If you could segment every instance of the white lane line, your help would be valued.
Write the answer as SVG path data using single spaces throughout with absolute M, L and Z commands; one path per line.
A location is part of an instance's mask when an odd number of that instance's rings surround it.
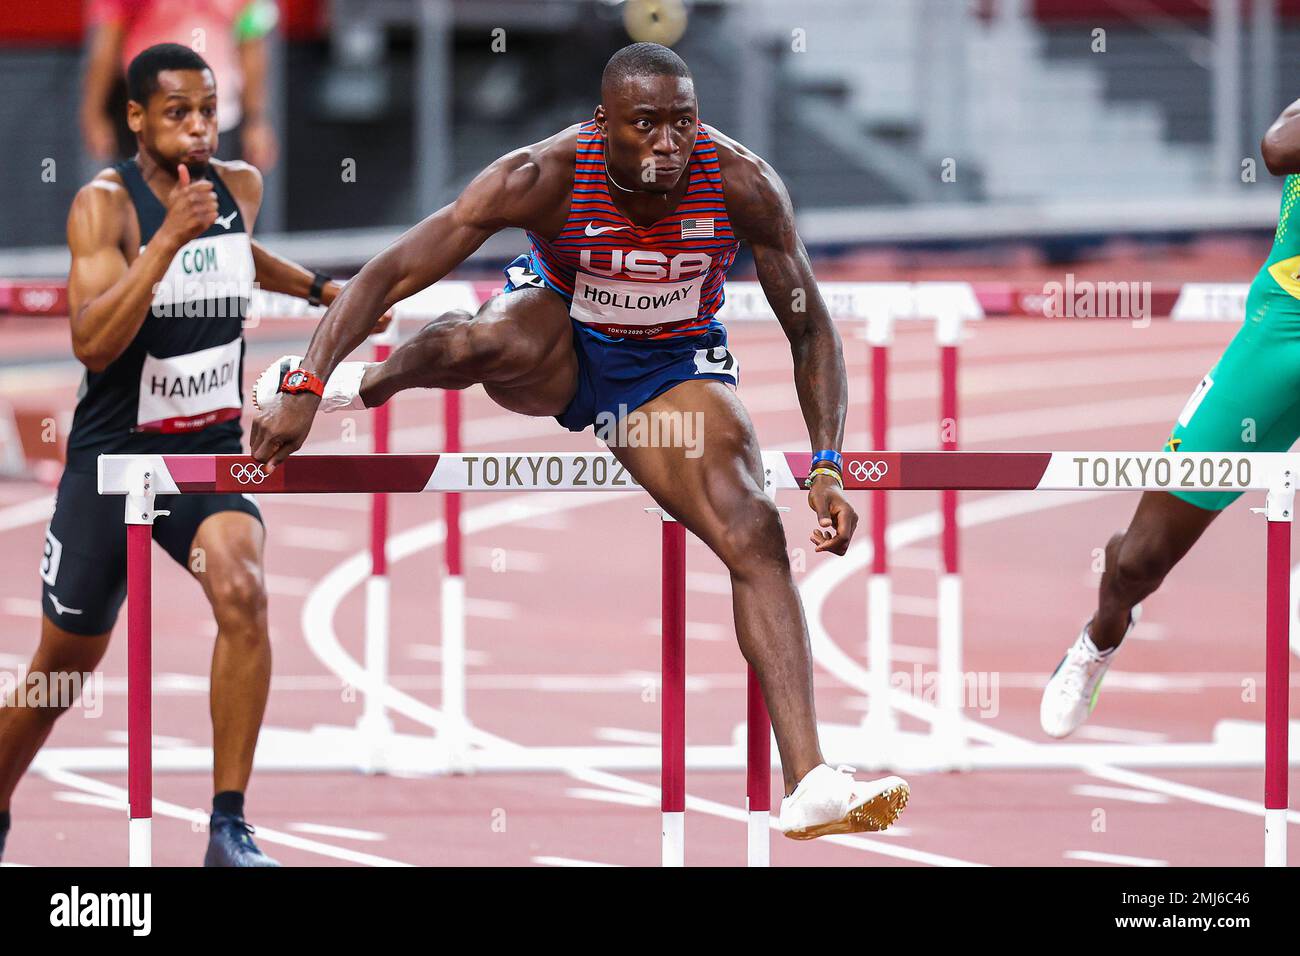
M 301 837 L 260 825 L 257 828 L 257 840 L 262 843 L 285 846 L 326 857 L 363 865 L 406 867 L 412 865 L 396 860 L 360 852 Z M 127 791 L 94 778 L 62 769 L 33 769 L 57 785 L 114 801 L 119 808 L 127 807 Z M 155 797 L 152 808 L 155 817 L 165 817 L 184 821 L 192 824 L 208 824 L 209 812 L 179 806 Z
M 314 526 L 305 526 L 277 523 L 270 538 L 272 542 L 290 547 L 316 551 L 326 551 L 336 553 L 348 552 L 355 549 L 357 542 L 352 535 L 345 531 Z
M 730 575 L 725 573 L 693 571 L 688 571 L 686 575 L 686 587 L 688 591 L 730 596 L 732 592 L 732 588 Z
M 1139 744 L 1159 744 L 1168 742 L 1168 735 L 1163 733 L 1133 730 L 1124 728 L 1117 728 L 1094 724 L 1084 724 L 1075 731 L 1073 736 L 1077 738 L 1100 741 L 1120 743 Z
M 476 546 L 467 549 L 467 556 L 472 567 L 484 567 L 498 573 L 522 572 L 529 573 L 540 573 L 546 571 L 550 565 L 549 559 L 544 554 L 509 546 L 492 547 Z
M 937 654 L 934 647 L 922 647 L 904 644 L 894 643 L 890 647 L 892 661 L 902 663 L 935 663 Z
M 42 603 L 38 600 L 24 598 L 8 597 L 0 600 L 0 612 L 11 616 L 29 618 L 39 618 L 43 615 Z
M 652 746 L 659 746 L 661 739 L 661 734 L 653 732 L 622 728 L 603 727 L 596 730 L 594 736 L 600 740 L 613 743 Z
M 268 593 L 297 597 L 305 596 L 311 592 L 315 582 L 309 578 L 272 574 L 267 573 L 263 576 Z
M 1070 850 L 1063 854 L 1064 858 L 1086 862 L 1107 863 L 1121 866 L 1142 867 L 1169 867 L 1168 861 L 1116 854 L 1077 850 Z
M 1089 775 L 1138 789 L 1144 789 L 1189 801 L 1260 817 L 1265 816 L 1262 800 L 1247 800 L 1203 788 L 1187 785 L 1122 768 L 1107 766 L 1095 766 L 1084 769 Z M 1300 811 L 1290 809 L 1285 816 L 1288 824 L 1300 824 Z
M 619 867 L 619 864 L 615 864 L 555 856 L 536 856 L 531 859 L 536 864 L 544 866 L 567 867 Z
M 1162 794 L 1125 788 L 1102 786 L 1086 784 L 1080 784 L 1071 787 L 1071 793 L 1078 796 L 1109 800 L 1116 800 L 1135 803 L 1156 805 L 1168 803 L 1170 798 Z
M 651 807 L 660 805 L 659 799 L 642 794 L 630 794 L 595 788 L 568 788 L 566 792 L 566 796 L 577 799 L 582 799 L 615 804 L 639 807 Z
M 440 645 L 418 643 L 405 646 L 404 654 L 410 659 L 425 662 L 441 663 L 442 658 L 442 649 Z M 466 649 L 462 652 L 465 663 L 469 666 L 484 666 L 490 663 L 491 657 L 483 651 Z M 332 683 L 338 683 L 331 678 Z
M 53 512 L 54 496 L 48 493 L 43 493 L 38 496 L 26 501 L 0 509 L 0 532 L 48 521 Z
M 294 822 L 286 825 L 286 829 L 301 833 L 330 837 L 368 842 L 381 842 L 389 839 L 385 834 L 374 831 L 306 822 Z
M 688 621 L 686 625 L 686 636 L 687 640 L 706 642 L 725 642 L 734 640 L 734 628 L 731 624 L 723 625 L 712 622 Z M 658 636 L 662 635 L 661 621 L 657 619 L 652 619 L 644 622 L 642 629 L 643 634 L 651 636 Z
M 892 609 L 895 614 L 932 618 L 937 618 L 938 603 L 935 599 L 927 597 L 899 594 L 894 594 L 892 598 Z
M 515 603 L 479 598 L 466 598 L 464 604 L 466 614 L 470 616 L 498 620 L 510 621 L 518 619 L 519 614 L 519 607 Z

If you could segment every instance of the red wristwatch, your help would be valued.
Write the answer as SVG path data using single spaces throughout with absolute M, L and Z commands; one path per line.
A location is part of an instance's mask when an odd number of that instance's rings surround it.
M 323 398 L 324 383 L 317 375 L 303 369 L 299 368 L 287 372 L 280 383 L 279 391 L 292 394 L 298 394 L 304 392 L 311 392 Z

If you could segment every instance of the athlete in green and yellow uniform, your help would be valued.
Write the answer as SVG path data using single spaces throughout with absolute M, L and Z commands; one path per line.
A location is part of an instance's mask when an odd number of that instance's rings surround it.
M 1247 299 L 1244 324 L 1210 372 L 1200 382 L 1177 419 L 1164 450 L 1183 452 L 1286 452 L 1300 436 L 1300 207 L 1300 175 L 1287 175 L 1271 254 L 1252 282 Z M 1195 492 L 1171 493 L 1203 509 L 1216 512 L 1228 506 L 1241 493 Z
M 1283 452 L 1300 439 L 1300 99 L 1283 111 L 1262 140 L 1261 153 L 1270 174 L 1286 176 L 1272 252 L 1254 279 L 1247 298 L 1245 322 L 1214 366 L 1199 383 L 1178 417 L 1164 450 L 1178 452 Z M 1117 648 L 1137 619 L 1139 601 L 1155 591 L 1219 513 L 1241 493 L 1146 491 L 1127 530 L 1113 536 L 1107 544 L 1097 611 L 1067 651 L 1045 688 L 1040 711 L 1041 726 L 1050 736 L 1065 737 L 1082 724 L 1095 705 L 1101 682 Z

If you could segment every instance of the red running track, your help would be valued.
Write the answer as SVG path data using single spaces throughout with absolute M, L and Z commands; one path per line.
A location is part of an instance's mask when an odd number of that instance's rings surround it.
M 659 522 L 636 496 L 527 495 L 467 498 L 469 712 L 477 727 L 524 746 L 657 742 L 660 711 L 652 690 L 659 663 Z M 1262 860 L 1262 770 L 1137 771 L 1100 767 L 1089 770 L 912 775 L 913 797 L 897 828 L 879 836 L 799 843 L 772 837 L 773 864 L 1254 865 Z M 660 860 L 658 774 L 583 772 L 438 778 L 256 773 L 248 806 L 264 847 L 287 864 L 655 864 Z M 1157 449 L 1187 395 L 1233 332 L 1230 326 L 1008 321 L 977 324 L 963 348 L 961 448 L 970 449 Z M 1264 521 L 1239 504 L 1225 515 L 1146 607 L 1148 613 L 1112 670 L 1084 741 L 1159 743 L 1208 740 L 1219 720 L 1262 721 Z M 1092 551 L 1128 519 L 1135 495 L 963 494 L 962 504 L 1011 497 L 999 517 L 965 526 L 961 540 L 966 606 L 965 665 L 999 690 L 967 715 L 1013 737 L 1042 742 L 1036 714 L 1040 688 L 1088 613 L 1097 579 Z M 266 725 L 281 728 L 355 724 L 361 702 L 304 638 L 335 634 L 343 651 L 360 660 L 368 520 L 365 498 L 263 498 L 270 532 L 267 565 L 276 674 Z M 8 863 L 115 866 L 126 861 L 125 774 L 30 774 L 15 795 Z M 746 715 L 745 671 L 731 629 L 728 581 L 717 560 L 694 541 L 688 546 L 688 743 L 728 743 Z M 177 596 L 154 610 L 155 746 L 209 743 L 206 678 L 214 626 L 187 574 L 155 552 L 155 592 Z M 434 496 L 393 496 L 389 521 L 405 555 L 393 561 L 393 685 L 436 708 L 439 547 L 429 525 L 442 513 Z M 894 673 L 923 692 L 934 661 L 934 590 L 940 543 L 915 520 L 940 508 L 938 493 L 892 495 L 889 521 L 908 542 L 892 556 L 896 593 Z M 20 671 L 35 646 L 39 614 L 36 572 L 49 490 L 32 483 L 0 484 L 0 670 Z M 841 559 L 809 553 L 810 512 L 791 494 L 785 523 L 801 588 L 824 595 L 808 613 L 814 633 L 863 663 L 866 566 L 860 549 Z M 741 390 L 766 448 L 807 446 L 779 329 L 744 324 L 731 337 L 745 378 Z M 938 356 L 929 327 L 903 325 L 893 351 L 890 447 L 938 448 Z M 687 864 L 742 864 L 745 858 L 744 773 L 688 774 Z M 158 774 L 153 859 L 162 866 L 200 862 L 211 783 L 206 774 Z M 465 395 L 464 449 L 590 450 L 595 440 L 499 411 L 478 389 Z M 122 745 L 125 738 L 125 613 L 104 666 L 103 714 L 71 713 L 55 729 L 49 747 Z M 70 410 L 79 373 L 68 361 L 0 370 L 0 389 Z M 866 697 L 834 658 L 822 654 L 817 674 L 819 718 L 826 725 L 859 722 Z M 406 395 L 395 402 L 393 452 L 437 450 L 439 402 L 432 396 Z M 848 446 L 868 446 L 866 339 L 845 327 L 846 353 L 854 379 Z M 320 419 L 311 442 L 315 452 L 367 450 L 367 417 Z M 285 350 L 263 326 L 249 342 L 249 375 Z M 428 727 L 397 714 L 398 731 L 428 734 Z M 852 571 L 827 589 L 838 563 Z

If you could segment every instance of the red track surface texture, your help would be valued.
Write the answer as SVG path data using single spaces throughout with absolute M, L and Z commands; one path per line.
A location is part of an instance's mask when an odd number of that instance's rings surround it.
M 657 700 L 660 524 L 637 495 L 493 495 L 464 500 L 469 611 L 468 711 L 476 727 L 523 746 L 658 742 Z M 1258 864 L 1262 859 L 1262 769 L 1135 771 L 1096 765 L 1087 770 L 912 774 L 913 797 L 897 829 L 868 837 L 794 844 L 773 834 L 774 865 L 1013 865 Z M 659 861 L 658 773 L 580 772 L 432 777 L 257 772 L 247 803 L 264 849 L 288 864 L 655 864 Z M 1187 395 L 1233 332 L 1231 326 L 1002 321 L 972 326 L 962 353 L 960 446 L 965 449 L 1157 449 Z M 1045 743 L 1036 718 L 1040 689 L 1089 612 L 1097 583 L 1093 551 L 1131 515 L 1135 494 L 989 493 L 962 494 L 966 635 L 963 666 L 998 690 L 966 716 L 1011 737 Z M 1219 720 L 1263 721 L 1264 521 L 1239 503 L 1224 516 L 1154 598 L 1112 671 L 1081 742 L 1162 743 L 1208 741 Z M 262 502 L 270 532 L 267 567 L 276 672 L 266 727 L 353 726 L 362 706 L 329 658 L 312 649 L 333 634 L 346 654 L 360 660 L 369 506 L 365 497 L 265 497 Z M 6 861 L 13 864 L 116 865 L 126 861 L 125 773 L 31 773 L 16 792 Z M 828 645 L 864 665 L 869 506 L 849 557 L 814 556 L 806 543 L 812 522 L 800 495 L 790 494 L 786 526 L 818 651 L 818 713 L 824 726 L 857 724 L 865 713 L 865 691 Z M 392 496 L 393 685 L 428 707 L 439 706 L 437 644 L 440 504 L 435 496 Z M 155 549 L 155 650 L 155 747 L 211 743 L 205 694 L 214 627 L 196 584 Z M 746 715 L 745 673 L 732 631 L 728 580 L 718 560 L 695 541 L 688 545 L 688 744 L 728 744 Z M 893 672 L 920 689 L 935 662 L 935 586 L 940 544 L 920 517 L 938 511 L 938 493 L 894 494 L 890 522 L 905 544 L 892 555 L 897 613 Z M 36 483 L 7 483 L 0 496 L 0 670 L 23 671 L 38 634 L 38 561 L 50 490 Z M 778 327 L 745 324 L 732 334 L 748 403 L 764 448 L 807 448 L 785 344 Z M 892 352 L 890 447 L 937 449 L 938 361 L 930 326 L 903 326 Z M 687 774 L 686 863 L 743 864 L 745 775 L 738 772 Z M 159 773 L 155 785 L 154 860 L 161 865 L 197 865 L 207 839 L 197 826 L 212 798 L 208 774 Z M 571 436 L 552 422 L 510 416 L 473 389 L 464 395 L 464 450 L 592 450 L 591 435 Z M 52 752 L 125 742 L 125 614 L 105 663 L 103 714 L 69 713 L 48 741 Z M 0 372 L 3 394 L 70 410 L 79 371 L 66 361 L 10 367 Z M 393 452 L 436 451 L 441 440 L 436 396 L 410 393 L 395 401 Z M 861 329 L 843 328 L 854 399 L 845 447 L 869 447 L 868 350 Z M 320 418 L 308 448 L 320 452 L 368 451 L 368 418 Z M 263 327 L 250 336 L 248 378 L 307 334 Z M 5 338 L 34 358 L 62 347 L 62 336 L 12 321 Z M 429 726 L 397 714 L 398 731 L 428 735 Z M 1290 863 L 1300 865 L 1300 837 L 1292 828 Z M 1290 712 L 1300 712 L 1294 677 Z

